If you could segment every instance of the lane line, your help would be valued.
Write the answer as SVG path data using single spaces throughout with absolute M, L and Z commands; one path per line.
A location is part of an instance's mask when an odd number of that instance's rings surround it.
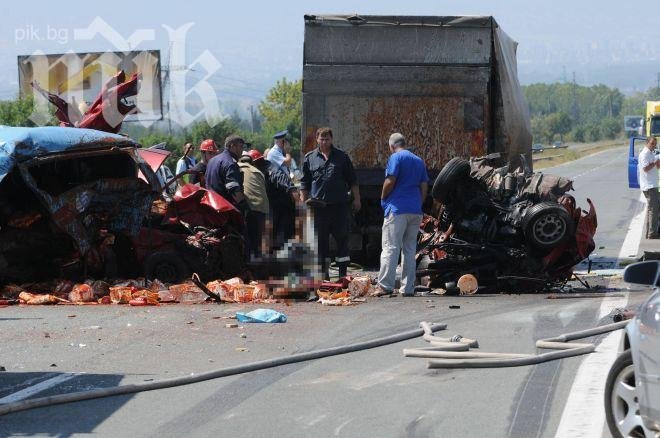
M 617 356 L 620 342 L 623 334 L 621 329 L 607 335 L 597 347 L 596 352 L 589 355 L 582 361 L 572 385 L 555 436 L 556 438 L 579 437 L 602 437 L 605 425 L 605 413 L 603 405 L 604 387 L 609 369 Z M 613 309 L 625 307 L 630 295 L 626 292 L 624 297 L 606 297 L 602 300 L 599 313 L 599 320 L 610 314 Z
M 633 212 L 633 217 L 628 226 L 627 232 L 617 259 L 620 261 L 638 257 L 637 256 L 642 236 L 645 220 L 646 201 L 644 194 L 640 192 L 639 202 L 636 206 Z
M 19 391 L 0 399 L 0 404 L 11 403 L 25 399 L 71 379 L 79 375 L 75 373 L 64 373 L 66 374 L 61 374 Z

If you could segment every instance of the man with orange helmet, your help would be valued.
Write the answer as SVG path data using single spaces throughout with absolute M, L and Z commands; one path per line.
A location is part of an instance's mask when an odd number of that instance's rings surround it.
M 196 178 L 196 182 L 199 182 L 202 187 L 206 187 L 206 181 L 205 176 L 207 164 L 211 158 L 219 153 L 219 151 L 214 140 L 210 139 L 206 139 L 201 142 L 199 148 L 201 156 L 201 161 L 195 165 L 192 169 L 195 173 Z

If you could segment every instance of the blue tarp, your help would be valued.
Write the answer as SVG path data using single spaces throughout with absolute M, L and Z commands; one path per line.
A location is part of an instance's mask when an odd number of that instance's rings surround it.
M 0 183 L 17 163 L 42 155 L 76 149 L 96 148 L 105 146 L 109 147 L 120 144 L 127 145 L 137 145 L 130 138 L 115 134 L 89 129 L 62 127 L 57 126 L 28 128 L 29 127 L 14 127 L 0 126 Z

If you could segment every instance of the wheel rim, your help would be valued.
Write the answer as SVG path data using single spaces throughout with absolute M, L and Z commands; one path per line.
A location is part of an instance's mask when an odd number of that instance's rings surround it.
M 558 216 L 554 214 L 548 214 L 542 216 L 534 223 L 533 230 L 535 238 L 540 242 L 547 245 L 557 244 L 563 237 L 566 231 L 566 223 Z
M 653 436 L 652 432 L 644 427 L 639 411 L 639 405 L 637 395 L 635 377 L 633 365 L 629 365 L 622 370 L 617 376 L 612 391 L 611 403 L 614 420 L 618 430 L 623 437 L 643 438 Z

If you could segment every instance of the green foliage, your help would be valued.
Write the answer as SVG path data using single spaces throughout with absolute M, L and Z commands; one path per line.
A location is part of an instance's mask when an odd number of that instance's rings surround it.
M 186 141 L 189 141 L 198 146 L 204 139 L 212 139 L 215 141 L 219 148 L 223 148 L 225 138 L 232 134 L 241 134 L 238 128 L 231 119 L 214 120 L 211 124 L 205 121 L 194 122 L 187 130 L 187 134 L 185 136 Z
M 297 150 L 300 146 L 300 142 L 302 125 L 302 80 L 288 82 L 285 78 L 276 83 L 259 106 L 259 110 L 263 118 L 263 125 L 262 130 L 264 138 L 272 138 L 272 135 L 281 130 L 288 129 L 290 133 L 293 148 Z
M 660 89 L 653 89 L 627 97 L 617 89 L 601 85 L 597 85 L 588 87 L 570 83 L 555 83 L 553 84 L 533 84 L 522 88 L 529 105 L 534 141 L 551 142 L 558 137 L 563 140 L 565 135 L 569 141 L 581 142 L 615 138 L 623 133 L 623 117 L 627 115 L 642 115 L 645 111 L 645 101 L 654 100 L 654 96 L 660 97 Z
M 34 110 L 34 101 L 32 97 L 22 99 L 18 99 L 6 101 L 0 101 L 0 125 L 34 127 L 35 123 L 29 119 Z M 57 125 L 58 122 L 51 113 L 46 125 Z

